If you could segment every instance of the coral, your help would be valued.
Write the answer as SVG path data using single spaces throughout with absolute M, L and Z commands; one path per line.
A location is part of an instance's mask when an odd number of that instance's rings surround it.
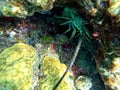
M 59 59 L 58 59 L 54 57 L 46 56 L 43 61 L 42 63 L 44 76 L 41 78 L 40 77 L 39 90 L 52 90 L 56 84 L 62 76 L 66 70 L 67 68 L 65 64 L 60 63 Z M 73 85 L 71 85 L 72 83 L 71 84 L 72 80 L 70 78 L 71 73 L 69 71 L 63 80 L 60 84 L 60 86 L 58 86 L 57 90 L 73 90 Z
M 85 77 L 87 76 L 79 76 L 75 81 L 75 85 L 77 89 L 78 90 L 90 90 L 90 89 L 92 86 L 91 78 Z
M 108 9 L 109 13 L 114 16 L 117 16 L 119 19 L 120 21 L 120 0 L 110 0 L 110 7 Z
M 106 90 L 119 90 L 120 88 L 120 64 L 119 66 L 120 61 L 120 57 L 115 57 L 112 61 L 111 59 L 111 63 L 107 63 L 109 64 L 105 67 L 102 63 L 100 64 L 101 63 L 97 63 L 97 67 L 99 72 L 101 76 L 103 81 L 104 81 L 106 88 Z M 110 62 L 110 60 L 106 60 L 106 62 Z M 112 66 L 108 68 L 107 67 L 107 66 Z
M 0 6 L 1 7 L 0 10 L 3 15 L 8 16 L 12 16 L 23 17 L 27 15 L 28 15 L 28 13 L 24 6 L 19 2 L 15 1 L 16 2 L 7 2 L 5 1 L 0 3 L 2 3 Z M 5 4 L 5 5 L 4 6 L 4 4 Z
M 25 18 L 26 16 L 30 16 L 33 15 L 34 12 L 46 11 L 50 10 L 53 6 L 53 2 L 54 4 L 55 0 L 25 0 L 27 1 L 21 0 L 3 0 L 5 1 L 0 1 L 0 11 L 1 15 L 12 17 L 12 16 L 16 17 Z
M 96 57 L 95 58 L 97 69 L 102 78 L 102 79 L 104 82 L 104 84 L 106 88 L 106 90 L 119 90 L 120 86 L 119 83 L 120 79 L 119 72 L 118 73 L 119 69 L 118 69 L 119 65 L 118 65 L 120 58 L 119 60 L 120 50 L 118 48 L 120 47 L 119 38 L 120 38 L 119 35 L 120 33 L 118 28 L 120 27 L 119 25 L 118 27 L 116 22 L 116 25 L 114 24 L 111 25 L 113 26 L 111 30 L 110 27 L 112 26 L 108 25 L 110 26 L 107 25 L 108 24 L 110 23 L 104 23 L 107 24 L 104 26 L 107 26 L 107 28 L 105 27 L 101 27 L 104 28 L 100 30 L 100 34 L 99 38 L 102 38 L 99 40 L 103 41 L 99 44 L 101 44 L 101 47 L 99 47 L 96 53 Z M 106 33 L 107 32 L 109 33 Z
M 28 0 L 28 2 L 29 2 L 36 6 L 41 8 L 42 11 L 46 11 L 52 8 L 53 6 L 53 2 L 55 2 L 55 0 Z
M 14 45 L 13 46 L 6 49 L 2 52 L 1 51 L 0 58 L 0 78 L 1 76 L 0 83 L 0 90 L 32 90 L 31 85 L 32 87 L 32 79 L 33 71 L 32 67 L 34 62 L 36 59 L 36 51 L 33 47 L 23 43 L 18 43 Z
M 96 38 L 98 42 L 96 46 L 95 46 L 97 50 L 95 56 L 95 58 L 97 69 L 102 78 L 103 82 L 104 80 L 104 85 L 106 86 L 106 90 L 118 90 L 120 89 L 119 84 L 119 74 L 115 72 L 111 71 L 115 69 L 120 70 L 115 67 L 114 62 L 115 58 L 119 58 L 120 54 L 120 49 L 119 51 L 120 45 L 119 41 L 120 39 L 120 34 L 119 30 L 120 26 L 120 0 L 76 0 L 77 5 L 78 4 L 77 8 L 80 12 L 82 14 L 85 16 L 92 26 L 93 28 L 93 34 L 94 38 Z M 91 13 L 92 9 L 94 11 Z M 80 59 L 79 61 L 81 61 Z

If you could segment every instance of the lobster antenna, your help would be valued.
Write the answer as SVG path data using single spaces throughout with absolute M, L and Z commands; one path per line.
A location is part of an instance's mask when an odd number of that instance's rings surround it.
M 71 61 L 70 65 L 68 67 L 63 75 L 60 79 L 56 84 L 52 90 L 56 90 L 59 85 L 60 85 L 61 81 L 62 81 L 69 70 L 70 69 L 71 69 L 75 62 L 77 56 L 82 43 L 82 39 L 80 38 L 79 37 L 79 41 L 77 45 L 76 49 L 72 58 Z

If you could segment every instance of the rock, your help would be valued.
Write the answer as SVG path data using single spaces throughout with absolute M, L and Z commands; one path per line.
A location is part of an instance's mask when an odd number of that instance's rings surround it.
M 53 5 L 53 3 L 56 1 L 54 0 L 28 0 L 28 2 L 29 2 L 35 6 L 36 6 L 40 9 L 42 10 L 40 11 L 47 11 L 51 9 L 52 9 Z
M 13 46 L 6 49 L 2 52 L 0 54 L 0 78 L 1 76 L 0 83 L 0 90 L 32 90 L 32 80 L 33 70 L 32 68 L 33 64 L 36 59 L 36 51 L 33 47 L 23 43 L 18 43 L 14 45 Z
M 90 32 L 93 32 L 93 35 L 96 32 L 100 34 L 96 36 L 98 37 L 96 39 L 96 37 L 94 38 L 98 41 L 99 45 L 97 49 L 95 58 L 97 69 L 103 80 L 106 87 L 106 90 L 119 90 L 120 88 L 119 80 L 120 76 L 118 72 L 114 72 L 120 70 L 118 69 L 119 65 L 118 65 L 120 53 L 119 47 L 120 45 L 119 39 L 120 41 L 120 34 L 119 30 L 120 26 L 120 0 L 76 0 L 77 5 L 78 3 L 77 9 L 79 10 L 80 14 L 84 15 L 84 16 L 90 23 L 90 24 L 93 28 L 94 29 Z M 117 63 L 116 65 L 113 63 Z M 115 60 L 118 59 L 117 61 Z
M 53 6 L 53 2 L 54 4 L 55 0 L 25 0 L 27 1 L 21 0 L 3 0 L 5 1 L 0 1 L 0 11 L 2 14 L 2 15 L 11 17 L 15 17 L 26 18 L 24 17 L 33 15 L 33 13 L 37 12 L 46 11 L 50 10 Z
M 28 11 L 22 3 L 18 1 L 13 1 L 15 2 L 11 1 L 1 1 L 0 4 L 0 11 L 4 16 L 13 17 L 19 17 L 23 18 L 27 16 L 28 15 Z
M 82 12 L 83 10 L 84 14 L 87 14 L 92 16 L 96 16 L 99 17 L 96 15 L 100 15 L 100 12 L 102 14 L 104 13 L 100 10 L 105 10 L 105 12 L 107 12 L 111 14 L 111 15 L 116 17 L 120 19 L 120 1 L 118 0 L 103 0 L 105 1 L 101 0 L 93 0 L 95 1 L 91 0 L 86 0 L 82 1 L 80 0 L 76 0 L 76 1 L 81 9 Z
M 102 78 L 102 80 L 103 80 L 106 87 L 106 90 L 119 90 L 120 88 L 120 64 L 119 66 L 120 61 L 120 57 L 115 57 L 114 59 L 110 61 L 111 60 L 106 60 L 106 63 L 104 62 L 103 66 L 102 63 L 98 62 L 100 63 L 97 63 L 97 67 L 100 74 Z M 105 64 L 109 64 L 107 65 L 105 67 Z M 109 66 L 111 67 L 108 67 Z
M 120 21 L 120 0 L 110 0 L 110 7 L 108 8 L 108 12 L 113 16 L 117 16 L 119 19 Z

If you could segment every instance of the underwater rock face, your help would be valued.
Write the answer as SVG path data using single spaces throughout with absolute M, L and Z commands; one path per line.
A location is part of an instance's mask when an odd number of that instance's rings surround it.
M 77 7 L 81 14 L 83 14 L 90 22 L 90 23 L 94 28 L 95 29 L 99 29 L 101 27 L 106 28 L 104 24 L 109 24 L 107 25 L 114 24 L 112 25 L 113 27 L 115 22 L 120 23 L 120 0 L 76 0 L 76 2 L 78 5 L 78 7 Z M 116 18 L 118 19 L 115 19 Z
M 91 15 L 92 16 L 97 16 L 95 15 L 99 12 L 100 13 L 101 12 L 102 14 L 102 12 L 98 10 L 102 9 L 107 11 L 106 12 L 108 11 L 110 14 L 114 16 L 119 18 L 120 20 L 120 0 L 93 0 L 95 1 L 91 0 L 87 0 L 81 1 L 83 0 L 79 0 L 75 1 L 80 5 L 81 8 L 82 6 L 85 11 L 83 11 L 87 14 Z
M 119 17 L 120 20 L 120 0 L 110 0 L 110 8 L 109 6 L 108 10 L 111 15 Z
M 12 17 L 16 17 L 25 18 L 26 16 L 30 16 L 34 14 L 33 13 L 37 11 L 38 12 L 43 11 L 47 11 L 51 9 L 53 5 L 53 2 L 54 4 L 55 0 L 25 0 L 27 1 L 23 0 L 3 0 L 5 1 L 0 1 L 0 11 L 1 15 Z
M 2 52 L 1 51 L 0 58 L 0 90 L 32 90 L 32 80 L 33 70 L 32 68 L 33 64 L 36 59 L 36 51 L 33 47 L 23 43 L 19 43 L 14 45 L 13 46 L 6 49 Z
M 119 65 L 120 61 L 120 52 L 119 48 L 120 44 L 119 39 L 120 38 L 119 35 L 120 35 L 119 28 L 117 30 L 116 27 L 115 25 L 115 29 L 108 30 L 102 29 L 100 33 L 101 34 L 99 38 L 102 38 L 98 40 L 100 40 L 103 42 L 100 43 L 101 47 L 97 50 L 95 59 L 97 68 L 100 75 L 101 75 L 102 79 L 104 82 L 106 89 L 107 90 L 120 90 L 120 63 Z M 109 30 L 109 33 L 105 33 L 105 31 L 108 32 Z
M 120 88 L 120 75 L 118 72 L 114 72 L 120 70 L 115 66 L 119 67 L 119 63 L 118 65 L 120 59 L 119 59 L 116 61 L 116 58 L 119 58 L 120 55 L 120 49 L 119 51 L 120 45 L 120 41 L 119 43 L 120 37 L 120 31 L 119 33 L 120 25 L 120 0 L 76 0 L 78 7 L 77 7 L 81 14 L 85 16 L 88 20 L 93 28 L 93 36 L 98 42 L 98 50 L 97 48 L 95 59 L 98 71 L 101 76 L 106 88 L 106 90 L 119 90 Z M 114 65 L 115 61 L 116 63 L 118 64 Z M 94 35 L 96 32 L 96 36 Z
M 53 90 L 54 87 L 62 76 L 66 70 L 67 68 L 65 64 L 60 63 L 59 59 L 58 59 L 54 57 L 46 56 L 43 61 L 42 63 L 43 69 L 43 73 L 44 75 L 41 79 L 40 77 L 39 90 Z M 69 71 L 62 81 L 58 87 L 57 90 L 74 90 L 73 87 L 74 87 L 72 83 L 73 80 L 71 79 L 70 78 L 71 73 Z
M 24 5 L 20 2 L 18 1 L 1 1 L 0 4 L 0 13 L 1 11 L 2 15 L 12 17 L 22 17 L 22 18 L 28 15 L 28 12 Z
M 102 80 L 103 80 L 106 87 L 106 90 L 119 90 L 120 88 L 120 63 L 119 65 L 120 61 L 120 57 L 117 57 L 113 59 L 111 63 L 109 63 L 110 61 L 105 60 L 107 61 L 105 62 L 110 64 L 107 66 L 111 66 L 111 68 L 108 68 L 103 65 L 101 64 L 103 63 L 99 64 L 101 63 L 97 63 L 97 67 L 100 74 L 102 78 Z

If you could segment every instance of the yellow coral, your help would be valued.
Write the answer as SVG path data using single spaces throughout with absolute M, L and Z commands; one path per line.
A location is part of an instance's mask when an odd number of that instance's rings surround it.
M 113 64 L 112 72 L 116 73 L 114 72 L 120 72 L 120 64 L 119 66 L 120 61 L 120 57 L 115 57 L 117 58 L 114 58 L 112 62 Z
M 110 0 L 110 7 L 108 9 L 109 13 L 110 13 L 115 16 L 118 16 L 120 19 L 120 0 Z
M 60 59 L 58 59 L 54 57 L 46 56 L 43 61 L 42 65 L 43 65 L 44 78 L 41 78 L 40 81 L 39 90 L 52 90 L 56 84 L 62 76 L 66 70 L 67 68 L 65 64 L 61 64 L 59 60 Z M 60 85 L 57 89 L 58 90 L 73 90 L 72 85 L 70 83 L 70 77 L 69 79 L 70 72 L 68 73 L 67 74 L 63 80 Z
M 33 72 L 32 67 L 33 64 L 36 59 L 36 50 L 32 47 L 28 45 L 21 43 L 17 43 L 19 44 L 16 44 L 11 47 L 4 50 L 0 55 L 0 90 L 33 90 L 31 89 L 32 81 L 32 76 Z

